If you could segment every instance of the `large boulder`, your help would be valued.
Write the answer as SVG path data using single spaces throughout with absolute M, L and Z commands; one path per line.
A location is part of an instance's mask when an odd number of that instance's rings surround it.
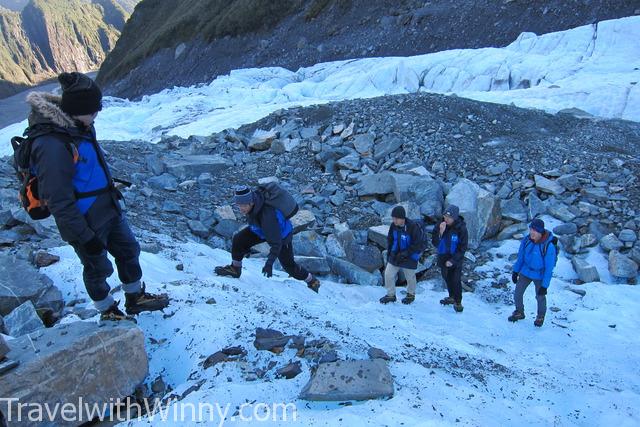
M 364 400 L 390 398 L 394 396 L 394 382 L 386 362 L 380 358 L 372 360 L 348 361 L 339 361 L 332 363 L 324 363 L 320 364 L 308 383 L 303 389 L 299 397 L 303 400 L 316 401 L 335 401 Z
M 403 141 L 400 135 L 393 134 L 383 136 L 375 145 L 374 150 L 374 160 L 378 161 L 385 158 L 390 154 L 398 150 L 403 145 Z
M 332 273 L 335 274 L 345 280 L 349 283 L 370 286 L 382 286 L 382 276 L 379 274 L 373 274 L 347 261 L 331 256 L 327 256 L 327 261 Z
M 453 204 L 460 208 L 460 213 L 464 218 L 467 225 L 469 237 L 469 247 L 474 249 L 478 247 L 482 239 L 493 237 L 499 232 L 502 218 L 500 208 L 500 199 L 496 196 L 483 189 L 473 182 L 463 178 L 456 183 L 447 196 L 445 202 L 446 205 Z
M 171 175 L 181 178 L 196 177 L 207 172 L 215 176 L 217 174 L 233 166 L 233 162 L 219 155 L 190 155 L 173 161 L 166 166 Z
M 372 245 L 363 245 L 353 242 L 348 244 L 347 244 L 345 248 L 348 261 L 370 272 L 374 272 L 384 266 L 380 249 Z
M 332 272 L 327 261 L 325 257 L 301 256 L 295 256 L 295 260 L 297 264 L 304 268 L 308 271 L 313 274 L 320 275 L 326 275 Z
M 610 273 L 615 277 L 628 280 L 633 283 L 635 283 L 638 273 L 638 264 L 630 258 L 616 250 L 609 251 L 608 264 Z
M 387 249 L 387 237 L 389 232 L 390 226 L 388 225 L 380 225 L 378 226 L 373 226 L 368 229 L 368 240 L 369 240 L 377 244 L 381 247 Z
M 575 257 L 572 260 L 573 266 L 580 280 L 585 283 L 596 282 L 600 282 L 600 277 L 598 271 L 595 266 L 588 264 L 585 260 Z
M 39 273 L 31 264 L 24 260 L 13 257 L 5 256 L 0 258 L 0 316 L 5 316 L 22 304 L 27 301 L 31 301 L 40 313 L 44 315 L 48 312 L 55 315 L 60 313 L 64 305 L 61 293 L 53 284 L 51 280 L 44 275 Z
M 109 404 L 133 394 L 137 386 L 143 382 L 149 371 L 143 333 L 132 322 L 108 322 L 102 325 L 86 322 L 76 322 L 56 327 L 41 330 L 27 336 L 15 339 L 8 343 L 11 350 L 7 355 L 9 359 L 19 362 L 18 366 L 0 377 L 0 397 L 19 397 L 21 401 L 51 408 L 69 403 L 82 402 L 90 407 Z M 23 406 L 21 415 L 17 413 L 19 406 L 5 401 L 0 401 L 0 412 L 16 421 L 20 415 L 23 421 L 12 424 L 18 426 L 38 426 L 43 424 L 29 420 L 28 412 L 33 406 Z M 58 411 L 46 425 L 75 426 L 92 420 L 73 422 L 63 419 L 62 412 Z
M 513 198 L 505 200 L 501 200 L 501 212 L 503 217 L 517 222 L 526 222 L 528 218 L 527 210 L 526 208 L 520 199 L 516 197 L 517 198 Z
M 19 337 L 36 331 L 45 327 L 42 321 L 38 315 L 32 301 L 27 301 L 15 309 L 8 315 L 4 319 L 6 332 L 12 337 Z
M 546 193 L 556 195 L 556 196 L 561 194 L 565 191 L 565 187 L 564 187 L 559 183 L 554 180 L 551 180 L 541 175 L 534 175 L 535 184 L 536 188 L 540 191 Z
M 306 210 L 300 210 L 291 218 L 291 222 L 295 233 L 305 230 L 312 226 L 315 222 L 316 218 L 312 211 Z
M 412 202 L 416 204 L 420 207 L 420 214 L 435 220 L 442 215 L 442 211 L 444 199 L 443 189 L 441 183 L 428 176 L 419 176 L 404 174 L 393 174 L 394 184 L 393 191 L 396 203 L 407 202 Z
M 383 172 L 378 174 L 366 175 L 360 177 L 358 182 L 354 187 L 357 192 L 358 196 L 373 196 L 391 194 L 394 190 L 395 182 L 393 173 L 389 172 Z
M 311 257 L 323 257 L 327 255 L 327 251 L 325 245 L 325 238 L 312 230 L 308 230 L 295 234 L 293 237 L 293 245 L 296 255 Z

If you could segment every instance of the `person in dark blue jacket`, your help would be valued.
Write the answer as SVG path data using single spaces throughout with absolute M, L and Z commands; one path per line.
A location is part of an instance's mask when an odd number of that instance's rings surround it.
M 271 249 L 261 272 L 267 277 L 272 277 L 273 265 L 277 258 L 288 274 L 298 280 L 304 281 L 310 289 L 317 293 L 320 286 L 319 280 L 306 270 L 295 262 L 292 242 L 293 234 L 293 227 L 291 221 L 285 217 L 281 211 L 265 203 L 264 195 L 259 191 L 254 191 L 247 187 L 241 187 L 235 191 L 235 202 L 240 210 L 247 218 L 249 225 L 235 234 L 232 241 L 232 264 L 216 267 L 214 271 L 218 275 L 240 278 L 242 270 L 242 260 L 250 251 L 251 247 L 266 241 Z
M 62 96 L 34 91 L 26 98 L 31 107 L 29 126 L 25 133 L 33 138 L 30 159 L 31 167 L 37 178 L 39 194 L 54 218 L 62 238 L 74 248 L 83 265 L 83 276 L 85 287 L 96 308 L 105 320 L 120 320 L 128 318 L 118 307 L 117 303 L 110 294 L 110 288 L 106 280 L 114 271 L 106 253 L 113 254 L 126 299 L 125 307 L 128 314 L 137 314 L 142 311 L 160 310 L 168 305 L 167 295 L 154 295 L 146 292 L 138 259 L 140 247 L 132 233 L 119 203 L 120 194 L 113 184 L 112 177 L 103 152 L 97 141 L 93 123 L 102 106 L 100 90 L 93 80 L 82 73 L 61 73 L 58 78 L 62 88 Z
M 444 214 L 443 221 L 433 230 L 432 241 L 433 245 L 437 248 L 438 258 L 438 265 L 440 266 L 442 276 L 447 286 L 449 296 L 440 301 L 441 304 L 446 305 L 453 304 L 454 310 L 459 313 L 463 311 L 462 300 L 462 272 L 464 259 L 464 255 L 468 246 L 468 232 L 464 218 L 459 213 L 459 208 L 454 205 L 449 205 L 446 209 Z
M 380 299 L 380 303 L 385 304 L 396 301 L 396 277 L 400 270 L 402 271 L 407 282 L 407 295 L 402 300 L 402 304 L 410 304 L 415 300 L 416 286 L 416 271 L 419 259 L 424 249 L 422 246 L 424 238 L 422 234 L 422 229 L 418 223 L 406 218 L 406 212 L 403 206 L 395 206 L 392 211 L 392 223 L 389 230 L 387 238 L 387 264 L 385 270 L 385 285 L 387 293 Z
M 508 320 L 514 322 L 525 319 L 523 299 L 524 293 L 529 284 L 533 281 L 535 285 L 537 305 L 537 316 L 534 322 L 535 326 L 539 327 L 543 325 L 546 312 L 546 294 L 551 280 L 557 257 L 557 249 L 555 245 L 552 232 L 545 229 L 545 224 L 540 218 L 534 218 L 529 226 L 529 234 L 521 241 L 517 259 L 513 267 L 512 280 L 516 287 L 514 292 L 515 310 Z

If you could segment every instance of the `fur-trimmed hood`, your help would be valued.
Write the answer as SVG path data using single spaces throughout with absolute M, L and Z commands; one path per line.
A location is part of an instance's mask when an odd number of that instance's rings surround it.
M 61 96 L 45 92 L 32 92 L 27 95 L 26 100 L 31 107 L 31 112 L 28 121 L 30 126 L 37 124 L 49 123 L 67 129 L 75 127 L 74 119 L 64 112 L 60 106 L 61 100 Z

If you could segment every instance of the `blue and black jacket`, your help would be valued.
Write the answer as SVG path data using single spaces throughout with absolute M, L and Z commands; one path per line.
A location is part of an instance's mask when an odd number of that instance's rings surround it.
M 60 109 L 60 98 L 52 94 L 34 92 L 27 97 L 32 109 L 29 119 L 28 135 L 35 131 L 39 136 L 35 137 L 31 149 L 31 158 L 32 170 L 38 178 L 38 191 L 41 199 L 45 200 L 50 211 L 55 220 L 63 240 L 81 244 L 88 242 L 102 226 L 112 219 L 122 215 L 119 201 L 120 193 L 112 186 L 112 177 L 103 152 L 98 144 L 93 126 L 86 128 L 75 121 Z M 85 197 L 88 193 L 96 196 Z M 42 129 L 48 130 L 43 135 Z
M 513 271 L 533 280 L 541 280 L 541 286 L 545 288 L 549 287 L 556 261 L 556 247 L 551 242 L 554 234 L 550 231 L 546 230 L 541 239 L 537 244 L 527 235 L 521 242 L 517 259 L 513 267 Z
M 261 192 L 255 191 L 255 197 L 254 206 L 247 216 L 250 230 L 261 239 L 266 241 L 270 247 L 270 251 L 268 257 L 268 262 L 274 263 L 279 256 L 283 246 L 291 243 L 293 234 L 293 227 L 291 222 L 280 210 L 268 205 L 264 202 L 264 198 Z
M 451 261 L 454 267 L 462 267 L 464 259 L 464 255 L 468 247 L 468 233 L 465 221 L 463 217 L 459 216 L 451 226 L 447 226 L 442 236 L 439 233 L 439 227 L 437 224 L 433 231 L 432 238 L 433 245 L 437 248 L 438 260 L 438 266 L 443 267 L 447 261 Z
M 423 240 L 422 229 L 418 223 L 409 219 L 405 219 L 405 225 L 401 227 L 391 224 L 387 238 L 387 254 L 388 262 L 397 267 L 411 269 L 417 269 L 419 259 L 423 250 Z

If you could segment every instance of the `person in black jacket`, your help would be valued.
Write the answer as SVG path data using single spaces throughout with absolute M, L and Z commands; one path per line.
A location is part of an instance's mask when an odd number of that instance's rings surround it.
M 464 219 L 459 213 L 459 208 L 454 205 L 449 205 L 445 211 L 443 221 L 433 230 L 432 241 L 433 245 L 437 248 L 438 256 L 438 264 L 441 269 L 442 276 L 447 286 L 449 296 L 439 302 L 444 305 L 448 305 L 453 304 L 455 312 L 463 312 L 462 299 L 462 287 L 461 280 L 464 257 L 464 254 L 468 246 L 468 232 Z
M 102 150 L 97 141 L 93 123 L 102 106 L 100 90 L 93 80 L 82 73 L 61 73 L 58 78 L 62 88 L 62 96 L 36 91 L 28 95 L 27 102 L 32 106 L 26 135 L 33 138 L 30 157 L 31 166 L 38 180 L 38 193 L 54 218 L 62 238 L 72 246 L 83 264 L 83 276 L 85 287 L 96 308 L 105 320 L 121 320 L 127 318 L 112 297 L 106 280 L 113 272 L 113 267 L 107 256 L 107 252 L 113 255 L 125 295 L 125 307 L 128 314 L 137 314 L 143 311 L 161 310 L 168 305 L 168 297 L 164 295 L 154 295 L 146 292 L 139 262 L 140 246 L 133 235 L 119 204 L 120 192 L 114 187 L 111 174 Z
M 216 267 L 214 271 L 218 275 L 240 278 L 242 270 L 242 261 L 253 246 L 266 241 L 271 249 L 261 272 L 267 277 L 272 277 L 273 264 L 277 258 L 287 273 L 296 279 L 306 282 L 308 288 L 318 293 L 320 285 L 319 280 L 306 270 L 295 262 L 292 242 L 293 228 L 291 221 L 285 217 L 281 211 L 265 203 L 263 194 L 259 191 L 253 191 L 247 187 L 242 187 L 235 191 L 235 202 L 242 213 L 247 216 L 249 226 L 244 228 L 235 234 L 232 241 L 232 261 L 230 265 Z
M 415 222 L 406 218 L 406 214 L 405 209 L 401 206 L 395 206 L 392 211 L 392 223 L 389 230 L 387 238 L 387 264 L 385 270 L 385 279 L 386 295 L 380 299 L 380 303 L 385 304 L 396 301 L 396 277 L 399 271 L 402 271 L 407 282 L 407 296 L 401 300 L 403 304 L 410 304 L 415 300 L 416 284 L 416 271 L 419 259 L 422 252 L 422 240 L 423 242 L 422 228 Z

